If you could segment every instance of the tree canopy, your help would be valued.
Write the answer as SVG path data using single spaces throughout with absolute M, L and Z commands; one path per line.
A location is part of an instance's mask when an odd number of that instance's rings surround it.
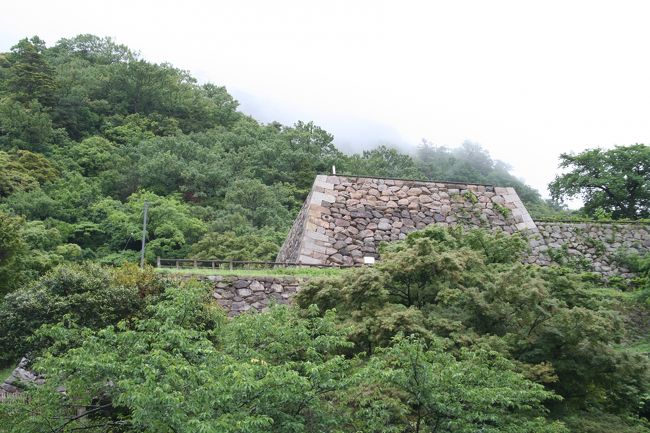
M 435 226 L 408 235 L 405 241 L 387 245 L 382 252 L 382 260 L 372 267 L 356 270 L 337 278 L 315 281 L 297 295 L 298 304 L 304 308 L 312 304 L 337 311 L 339 323 L 347 330 L 349 339 L 356 344 L 351 353 L 383 351 L 398 335 L 412 335 L 423 341 L 433 341 L 441 337 L 448 339 L 447 350 L 454 353 L 468 347 L 488 347 L 508 357 L 515 363 L 517 371 L 560 395 L 563 400 L 546 403 L 554 413 L 573 413 L 578 418 L 592 419 L 591 411 L 615 414 L 623 419 L 648 415 L 644 399 L 649 389 L 647 356 L 619 346 L 626 335 L 622 316 L 612 304 L 591 292 L 593 280 L 584 280 L 573 270 L 553 267 L 543 268 L 521 265 L 517 259 L 527 246 L 521 237 L 487 233 L 481 230 L 443 229 Z
M 579 197 L 584 201 L 584 209 L 588 215 L 593 216 L 599 213 L 609 214 L 615 218 L 639 219 L 650 217 L 650 147 L 642 143 L 628 146 L 617 146 L 613 149 L 605 150 L 599 148 L 586 150 L 578 154 L 561 154 L 560 168 L 568 169 L 568 171 L 556 177 L 549 187 L 554 198 L 559 199 Z
M 28 390 L 29 398 L 0 403 L 0 417 L 7 432 L 28 432 L 52 429 L 56 431 L 175 432 L 336 432 L 340 431 L 405 432 L 444 431 L 462 432 L 489 431 L 565 433 L 562 423 L 545 418 L 544 402 L 557 397 L 518 372 L 513 364 L 497 352 L 486 348 L 465 348 L 457 354 L 449 352 L 443 339 L 424 340 L 400 337 L 370 357 L 348 357 L 343 354 L 351 346 L 343 328 L 337 327 L 333 311 L 320 315 L 314 306 L 302 311 L 278 306 L 266 314 L 240 316 L 228 322 L 215 304 L 209 303 L 206 288 L 191 282 L 180 288 L 168 288 L 165 293 L 147 306 L 140 315 L 105 328 L 84 319 L 85 328 L 72 321 L 40 327 L 36 338 L 55 343 L 45 348 L 34 367 L 48 378 L 44 385 Z
M 146 259 L 151 262 L 157 254 L 181 258 L 192 256 L 266 260 L 274 257 L 309 191 L 317 173 L 327 173 L 334 164 L 341 174 L 439 180 L 456 180 L 514 186 L 530 209 L 543 215 L 554 211 L 537 193 L 510 174 L 506 164 L 493 160 L 477 143 L 466 143 L 454 150 L 425 143 L 413 156 L 387 144 L 349 156 L 336 148 L 334 136 L 311 121 L 298 121 L 291 126 L 273 122 L 264 124 L 239 111 L 237 102 L 224 87 L 210 83 L 200 84 L 190 73 L 170 65 L 150 63 L 129 48 L 109 39 L 86 34 L 63 39 L 49 47 L 38 36 L 21 40 L 0 59 L 0 211 L 42 224 L 44 229 L 56 234 L 45 250 L 51 257 L 57 248 L 77 248 L 79 253 L 68 258 L 118 264 L 135 258 L 138 252 L 143 198 L 149 198 L 153 204 L 147 238 L 152 244 Z M 38 275 L 61 261 L 42 261 L 38 267 L 32 260 L 15 269 L 16 275 Z M 233 247 L 231 254 L 213 244 L 218 239 Z
M 211 286 L 194 281 L 171 280 L 132 265 L 118 268 L 89 264 L 60 266 L 34 282 L 8 295 L 0 306 L 0 320 L 15 324 L 0 340 L 0 353 L 9 358 L 28 354 L 34 361 L 32 368 L 46 379 L 44 385 L 24 385 L 25 398 L 0 402 L 0 421 L 7 432 L 58 431 L 177 432 L 326 432 L 355 431 L 386 433 L 440 432 L 589 433 L 607 430 L 629 433 L 648 432 L 646 395 L 650 389 L 647 355 L 632 351 L 624 343 L 630 337 L 623 325 L 623 305 L 617 300 L 603 298 L 589 280 L 570 269 L 527 267 L 516 260 L 526 246 L 520 237 L 474 230 L 428 228 L 384 249 L 381 261 L 372 268 L 345 271 L 336 276 L 315 280 L 300 293 L 296 307 L 276 306 L 261 314 L 244 314 L 228 320 L 211 295 Z

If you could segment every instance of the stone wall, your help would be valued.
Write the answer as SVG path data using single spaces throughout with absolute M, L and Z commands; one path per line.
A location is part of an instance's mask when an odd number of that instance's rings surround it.
M 29 361 L 25 358 L 22 358 L 18 365 L 6 379 L 0 385 L 0 402 L 8 398 L 15 398 L 20 396 L 23 389 L 31 384 L 40 385 L 44 383 L 44 378 L 35 373 L 28 368 Z M 62 391 L 60 387 L 57 391 Z
M 650 225 L 646 224 L 626 223 L 596 223 L 552 222 L 536 221 L 539 233 L 545 242 L 549 258 L 554 257 L 560 261 L 572 261 L 585 269 L 608 276 L 616 275 L 626 277 L 632 276 L 626 268 L 616 261 L 616 255 L 620 253 L 642 253 L 650 251 Z
M 289 258 L 300 263 L 313 264 L 350 265 L 363 263 L 365 257 L 378 257 L 377 248 L 380 242 L 402 239 L 410 232 L 434 224 L 446 225 L 457 224 L 500 230 L 510 233 L 517 231 L 536 234 L 537 228 L 514 189 L 463 183 L 439 182 L 318 175 L 315 181 L 311 193 L 278 256 L 277 261 L 283 261 Z M 531 238 L 531 245 L 536 249 L 542 242 Z
M 301 248 L 301 243 L 304 233 L 309 212 L 309 208 L 312 198 L 313 192 L 310 192 L 297 217 L 276 259 L 277 262 L 293 263 L 298 261 L 298 254 Z
M 615 257 L 620 251 L 637 252 L 650 252 L 650 224 L 612 224 L 533 221 L 514 189 L 487 185 L 447 182 L 431 182 L 360 177 L 318 175 L 315 181 L 312 190 L 276 260 L 310 264 L 335 265 L 356 265 L 364 262 L 364 257 L 378 257 L 377 248 L 380 243 L 403 239 L 407 233 L 434 224 L 446 226 L 459 224 L 470 227 L 479 227 L 511 233 L 520 232 L 529 238 L 531 250 L 525 261 L 548 266 L 557 258 L 573 261 L 584 268 L 607 276 L 614 275 L 630 276 L 629 271 L 616 262 Z
M 230 316 L 250 311 L 263 311 L 273 304 L 290 304 L 292 298 L 305 283 L 305 279 L 290 277 L 275 277 L 213 276 L 208 276 L 204 278 L 214 283 L 213 296 Z

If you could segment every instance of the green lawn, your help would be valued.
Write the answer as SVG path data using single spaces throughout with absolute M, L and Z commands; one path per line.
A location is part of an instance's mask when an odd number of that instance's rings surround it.
M 230 270 L 198 268 L 188 268 L 179 269 L 171 268 L 155 268 L 158 273 L 177 275 L 177 274 L 198 275 L 247 276 L 288 276 L 312 278 L 317 277 L 336 276 L 349 271 L 349 269 L 331 268 L 284 268 L 262 269 L 242 269 Z

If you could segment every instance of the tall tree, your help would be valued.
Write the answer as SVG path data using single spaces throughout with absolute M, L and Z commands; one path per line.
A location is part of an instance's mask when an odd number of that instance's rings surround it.
M 355 175 L 402 178 L 421 178 L 422 174 L 416 165 L 412 157 L 406 154 L 402 153 L 397 149 L 385 145 L 381 145 L 371 150 L 366 150 L 360 155 L 356 154 L 351 156 L 346 162 L 343 168 L 345 172 Z
M 25 103 L 35 99 L 44 105 L 51 106 L 54 101 L 55 88 L 54 75 L 53 71 L 46 61 L 43 55 L 45 48 L 45 43 L 39 37 L 35 36 L 30 39 L 25 38 L 13 46 L 9 60 L 11 64 L 9 71 L 8 88 L 16 99 Z
M 548 185 L 554 199 L 561 199 L 579 197 L 584 201 L 584 210 L 589 215 L 594 215 L 600 210 L 610 214 L 615 218 L 639 219 L 650 216 L 650 148 L 642 143 L 629 146 L 617 146 L 609 151 L 598 148 L 586 150 L 576 155 L 564 153 L 560 157 L 561 161 L 559 167 L 570 169 L 566 173 L 558 176 Z

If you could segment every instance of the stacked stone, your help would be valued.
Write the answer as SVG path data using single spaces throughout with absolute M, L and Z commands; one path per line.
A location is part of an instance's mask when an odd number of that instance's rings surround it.
M 19 364 L 5 380 L 0 385 L 0 402 L 7 398 L 13 398 L 19 396 L 21 393 L 23 388 L 32 384 L 40 385 L 44 383 L 44 379 L 27 368 L 29 363 L 28 358 L 22 358 Z
M 407 233 L 434 224 L 446 225 L 461 224 L 473 227 L 484 227 L 512 233 L 518 230 L 536 232 L 536 227 L 513 188 L 502 188 L 485 185 L 445 183 L 335 176 L 317 176 L 309 201 L 309 213 L 306 223 L 302 220 L 295 222 L 306 226 L 301 242 L 286 242 L 278 258 L 289 256 L 298 257 L 298 262 L 314 264 L 351 265 L 363 263 L 365 257 L 378 257 L 377 248 L 380 243 L 403 239 Z M 299 252 L 289 251 L 297 245 L 301 248 Z
M 298 253 L 300 250 L 301 242 L 303 237 L 308 216 L 309 216 L 309 205 L 311 202 L 312 193 L 310 193 L 302 207 L 292 227 L 285 240 L 283 247 L 280 251 L 276 259 L 276 262 L 296 262 L 298 259 Z
M 579 259 L 585 259 L 593 271 L 608 276 L 632 277 L 633 276 L 617 259 L 618 254 L 642 254 L 650 251 L 650 226 L 646 224 L 628 223 L 618 223 L 614 224 L 602 223 L 543 222 L 537 221 L 537 227 L 548 248 L 560 251 L 566 251 L 568 258 Z
M 248 277 L 226 276 L 208 276 L 207 280 L 215 282 L 213 296 L 217 301 L 231 317 L 248 311 L 263 311 L 273 304 L 290 304 L 292 296 L 297 293 L 304 281 L 298 278 L 286 277 Z

